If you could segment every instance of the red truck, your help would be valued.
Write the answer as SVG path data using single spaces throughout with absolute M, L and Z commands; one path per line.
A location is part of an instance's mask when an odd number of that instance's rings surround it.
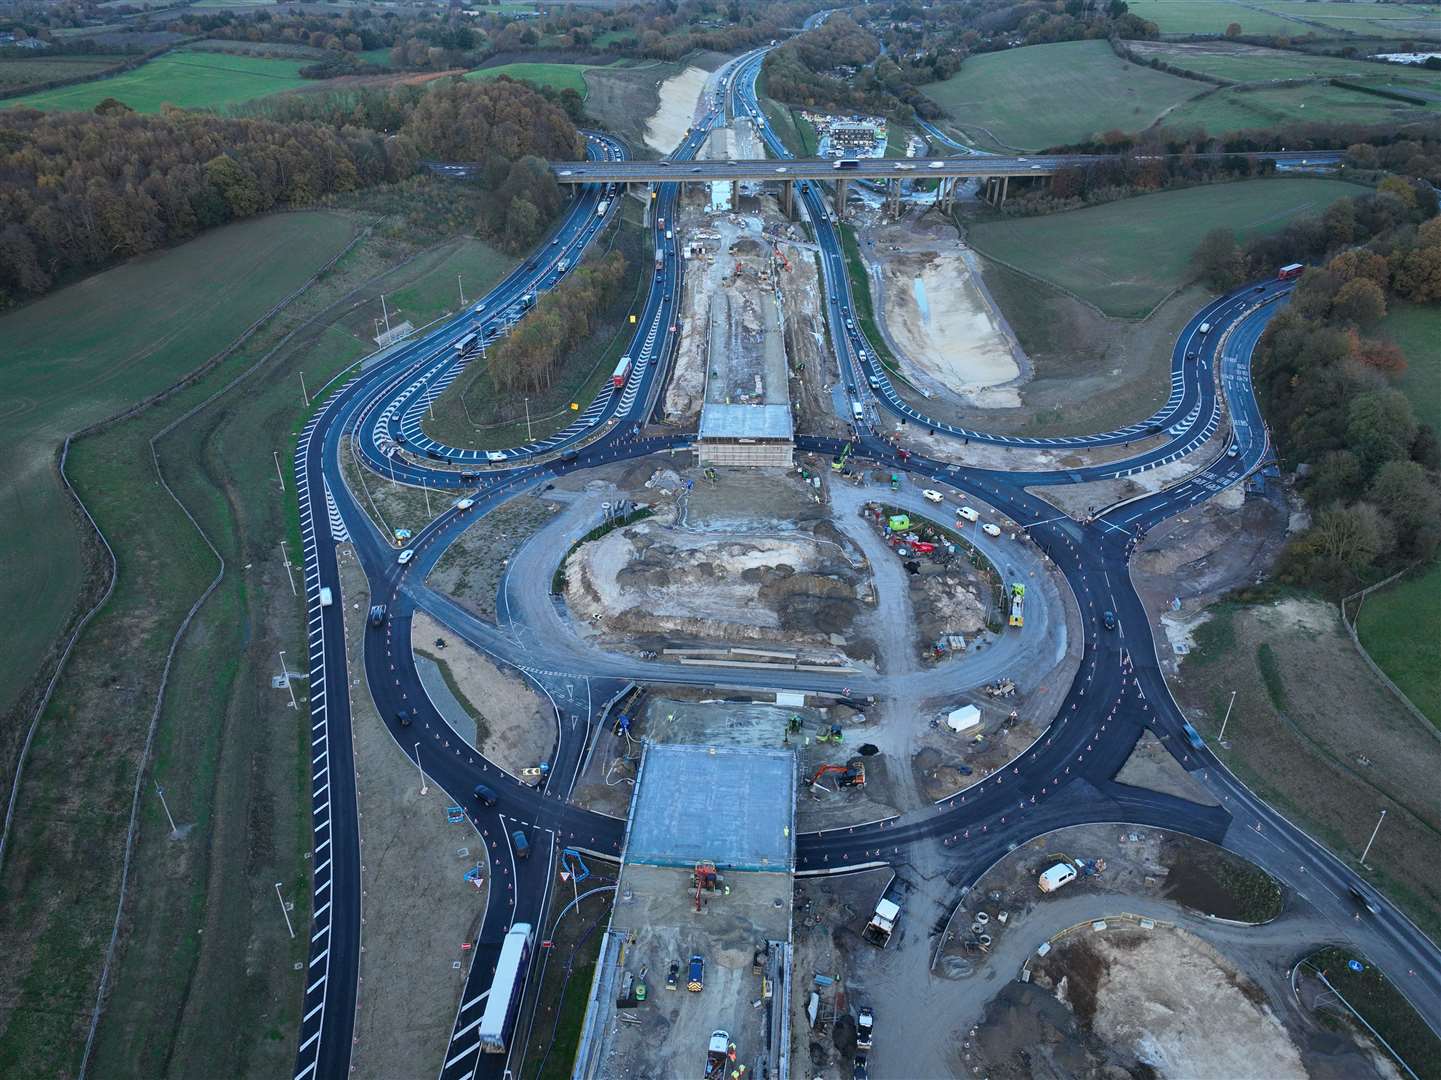
M 1305 268 L 1303 264 L 1297 263 L 1292 263 L 1284 266 L 1279 269 L 1277 276 L 1279 280 L 1291 280 L 1299 277 L 1303 273 Z

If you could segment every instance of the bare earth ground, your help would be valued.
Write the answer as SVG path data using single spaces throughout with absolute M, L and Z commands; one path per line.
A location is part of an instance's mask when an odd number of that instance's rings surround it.
M 1441 806 L 1435 796 L 1435 778 L 1441 770 L 1441 742 L 1377 683 L 1355 651 L 1332 605 L 1307 597 L 1288 597 L 1271 603 L 1248 606 L 1218 605 L 1208 610 L 1213 621 L 1174 679 L 1177 696 L 1198 728 L 1209 737 L 1216 734 L 1233 691 L 1237 692 L 1227 729 L 1231 750 L 1213 744 L 1220 758 L 1262 796 L 1346 858 L 1354 859 L 1364 846 L 1381 807 L 1389 813 L 1368 860 L 1375 872 L 1369 875 L 1424 928 L 1435 934 L 1441 902 L 1441 881 L 1432 871 L 1441 855 Z
M 1013 348 L 1014 342 L 970 267 L 970 255 L 957 241 L 930 231 L 919 239 L 914 228 L 903 224 L 867 230 L 861 237 L 862 250 L 879 272 L 879 296 L 874 298 L 882 310 L 886 331 L 908 376 L 919 385 L 959 395 L 966 404 L 982 408 L 1017 408 L 1022 403 L 1015 388 L 997 389 L 1023 375 L 1022 357 Z
M 427 583 L 433 588 L 455 598 L 471 611 L 485 618 L 494 619 L 498 586 L 515 551 L 550 519 L 557 507 L 555 503 L 535 497 L 523 496 L 511 500 L 474 523 L 449 547 L 428 576 Z
M 565 564 L 567 606 L 577 618 L 587 620 L 606 638 L 646 637 L 645 648 L 691 640 L 733 643 L 765 641 L 820 647 L 824 652 L 854 645 L 851 628 L 870 598 L 860 563 L 794 472 L 771 470 L 723 471 L 714 483 L 697 475 L 679 528 L 655 517 L 612 532 L 575 550 Z M 680 490 L 681 475 L 662 469 L 652 477 L 661 493 Z
M 896 224 L 862 232 L 876 241 L 863 249 L 869 259 L 911 261 L 907 252 L 954 251 L 966 266 L 981 275 L 969 279 L 989 310 L 998 311 L 1004 326 L 989 320 L 1002 336 L 1007 326 L 1020 348 L 1012 353 L 1023 381 L 999 394 L 1019 393 L 1019 402 L 1008 402 L 994 393 L 970 401 L 948 390 L 939 379 L 922 380 L 932 395 L 928 398 L 900 385 L 899 392 L 918 409 L 943 421 L 988 430 L 1037 436 L 1108 431 L 1148 416 L 1164 402 L 1169 391 L 1170 355 L 1177 333 L 1210 296 L 1198 288 L 1183 289 L 1141 321 L 1113 319 L 1051 287 L 965 251 L 953 224 L 931 211 Z M 903 290 L 884 289 L 887 315 L 895 293 Z M 898 338 L 906 332 L 903 317 L 891 330 Z M 970 327 L 986 340 L 980 321 Z
M 831 348 L 823 321 L 813 316 L 819 309 L 821 288 L 816 254 L 812 250 L 794 244 L 783 246 L 791 261 L 792 270 L 779 276 L 787 354 L 792 370 L 791 397 L 797 431 L 818 436 L 837 436 L 845 433 L 847 426 L 837 415 L 828 390 L 839 379 L 835 355 Z
M 555 746 L 556 729 L 553 711 L 519 676 L 504 672 L 425 613 L 417 611 L 412 620 L 412 646 L 447 668 L 463 704 L 476 719 L 479 745 L 475 746 L 493 763 L 515 776 L 549 758 Z M 444 649 L 435 646 L 438 639 L 446 642 Z
M 585 77 L 588 90 L 585 104 L 586 112 L 603 128 L 623 138 L 639 157 L 656 156 L 645 142 L 647 119 L 657 112 L 659 105 L 659 93 L 667 78 L 679 70 L 676 64 L 655 63 L 627 67 L 587 69 Z
M 1204 805 L 1217 805 L 1217 799 L 1179 764 L 1153 732 L 1147 729 L 1124 765 L 1114 778 L 1117 782 L 1171 795 Z
M 666 79 L 659 89 L 659 107 L 647 122 L 644 139 L 646 145 L 661 155 L 670 153 L 685 137 L 686 131 L 692 124 L 697 102 L 710 75 L 700 67 L 690 66 L 681 72 Z
M 355 677 L 351 689 L 351 709 L 362 845 L 364 929 L 353 1074 L 371 1080 L 432 1077 L 439 1071 L 465 972 L 452 966 L 463 957 L 459 943 L 474 938 L 484 914 L 489 890 L 463 881 L 463 874 L 476 860 L 459 855 L 459 848 L 480 852 L 480 841 L 470 824 L 450 825 L 446 821 L 447 794 L 433 786 L 421 797 L 417 769 L 385 728 L 361 677 Z M 347 650 L 351 672 L 362 672 L 369 588 L 349 545 L 337 548 L 345 617 Z M 427 913 L 422 921 L 413 917 L 420 909 Z
M 1306 1074 L 1295 1046 L 1260 990 L 1212 946 L 1183 931 L 1114 930 L 1101 934 L 1084 933 L 1067 939 L 1037 966 L 1035 984 L 1050 989 L 1114 1050 L 1153 1067 L 1163 1076 L 1184 1076 L 1198 1080 L 1230 1080 L 1235 1077 L 1304 1078 Z

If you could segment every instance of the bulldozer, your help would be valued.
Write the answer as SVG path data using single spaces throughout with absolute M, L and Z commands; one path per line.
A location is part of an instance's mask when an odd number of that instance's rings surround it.
M 837 773 L 837 787 L 863 787 L 866 782 L 864 761 L 860 758 L 853 758 L 847 765 L 825 764 L 818 768 L 811 781 L 812 788 L 826 790 L 819 785 L 820 778 L 830 773 Z

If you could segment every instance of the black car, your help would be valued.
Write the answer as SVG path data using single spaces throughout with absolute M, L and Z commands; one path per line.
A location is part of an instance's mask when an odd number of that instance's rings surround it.
M 369 611 L 368 620 L 372 627 L 378 627 L 382 625 L 386 618 L 387 610 L 386 605 L 382 604 L 372 605 Z
M 1102 618 L 1103 624 L 1106 630 L 1114 630 L 1117 622 L 1114 612 L 1107 610 L 1103 612 Z
M 460 475 L 460 481 L 463 483 L 475 483 L 479 481 L 479 474 L 472 472 L 462 472 Z
M 395 717 L 399 727 L 406 728 L 412 725 L 412 717 L 410 713 L 403 710 L 397 712 Z
M 480 802 L 483 806 L 492 807 L 496 805 L 497 801 L 497 796 L 495 792 L 484 784 L 479 784 L 474 787 L 473 793 L 476 800 Z
M 1356 885 L 1352 883 L 1349 887 L 1349 892 L 1356 903 L 1371 915 L 1378 916 L 1382 913 L 1378 904 Z

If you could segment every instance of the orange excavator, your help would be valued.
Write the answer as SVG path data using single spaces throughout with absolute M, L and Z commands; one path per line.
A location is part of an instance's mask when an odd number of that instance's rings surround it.
M 862 759 L 854 758 L 846 765 L 828 764 L 822 765 L 813 776 L 811 783 L 812 787 L 819 787 L 819 782 L 822 777 L 830 773 L 837 773 L 837 787 L 859 787 L 866 784 L 864 763 Z

